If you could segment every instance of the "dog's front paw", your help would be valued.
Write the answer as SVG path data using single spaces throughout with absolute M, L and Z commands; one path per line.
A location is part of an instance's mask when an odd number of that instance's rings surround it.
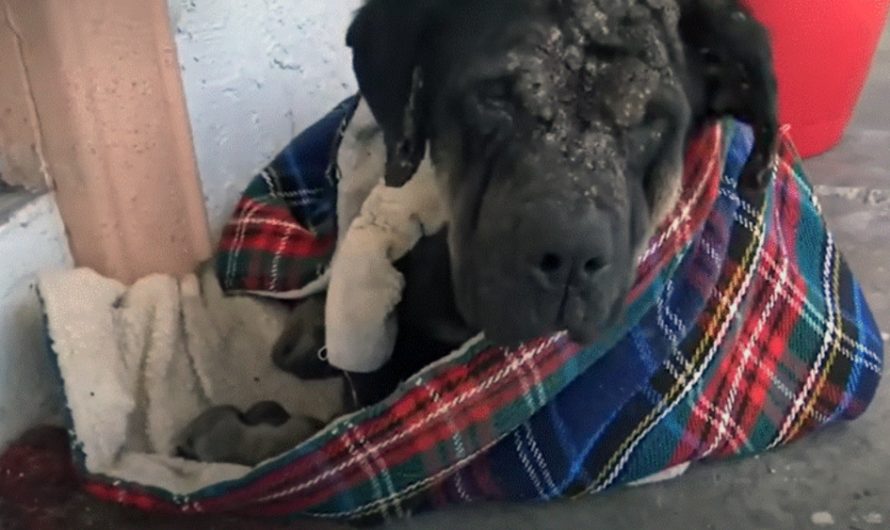
M 276 402 L 259 402 L 243 413 L 234 406 L 219 406 L 208 409 L 189 424 L 177 437 L 176 455 L 182 458 L 201 462 L 226 463 L 253 466 L 288 450 L 318 432 L 324 426 L 320 421 L 304 416 L 291 416 Z
M 404 282 L 403 276 L 388 260 L 383 252 L 364 252 L 360 246 L 348 249 L 349 239 L 341 250 L 334 258 L 325 313 L 325 342 L 328 362 L 333 366 L 345 371 L 366 373 L 376 371 L 386 363 L 392 355 L 397 333 L 397 321 L 395 309 L 401 299 Z

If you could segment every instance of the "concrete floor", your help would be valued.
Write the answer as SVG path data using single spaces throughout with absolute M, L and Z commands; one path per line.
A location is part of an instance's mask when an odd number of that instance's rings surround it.
M 516 529 L 581 528 L 684 530 L 708 529 L 781 530 L 818 528 L 861 529 L 890 529 L 890 384 L 883 384 L 871 409 L 858 422 L 831 428 L 793 446 L 756 459 L 703 465 L 692 468 L 684 477 L 668 483 L 636 489 L 627 489 L 581 501 L 537 506 L 490 506 L 426 515 L 393 528 L 428 529 L 457 528 Z M 883 330 L 890 333 L 890 142 L 890 28 L 889 24 L 869 81 L 852 124 L 839 148 L 804 163 L 813 181 L 818 185 L 826 216 L 840 247 L 864 286 L 873 311 Z

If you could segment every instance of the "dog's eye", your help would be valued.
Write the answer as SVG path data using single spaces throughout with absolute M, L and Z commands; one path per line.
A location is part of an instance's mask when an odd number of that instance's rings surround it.
M 514 115 L 515 103 L 512 97 L 512 85 L 510 80 L 505 78 L 497 78 L 484 81 L 475 86 L 470 99 L 466 100 L 469 104 L 468 110 L 475 127 L 474 133 L 482 135 L 482 139 L 486 142 L 492 141 L 512 128 Z
M 669 121 L 668 117 L 649 109 L 640 123 L 629 130 L 626 136 L 628 143 L 643 144 L 660 144 L 668 130 L 669 125 Z
M 511 85 L 509 80 L 504 78 L 484 80 L 476 88 L 476 94 L 478 99 L 485 104 L 491 104 L 499 106 L 505 104 L 511 94 Z
M 651 137 L 657 141 L 661 141 L 668 128 L 668 118 L 662 115 L 647 113 L 641 125 L 642 128 L 648 130 Z
M 650 106 L 641 122 L 625 133 L 625 149 L 629 166 L 645 173 L 662 148 L 669 130 L 670 119 L 656 108 Z

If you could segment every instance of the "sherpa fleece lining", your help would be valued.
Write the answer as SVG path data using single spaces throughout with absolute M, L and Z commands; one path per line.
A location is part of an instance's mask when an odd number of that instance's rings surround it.
M 261 400 L 276 400 L 287 409 L 328 421 L 343 410 L 340 379 L 305 383 L 273 366 L 270 349 L 283 328 L 288 311 L 282 304 L 250 298 L 224 296 L 211 270 L 179 279 L 168 276 L 149 276 L 129 288 L 88 269 L 44 274 L 39 285 L 70 415 L 88 472 L 184 494 L 223 481 L 242 477 L 251 469 L 238 465 L 196 463 L 173 457 L 176 433 L 211 405 L 231 404 L 243 409 Z

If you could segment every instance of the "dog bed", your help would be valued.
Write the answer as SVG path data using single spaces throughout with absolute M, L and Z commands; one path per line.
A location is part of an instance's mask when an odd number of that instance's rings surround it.
M 755 454 L 787 444 L 829 423 L 857 418 L 872 401 L 882 370 L 882 340 L 860 289 L 827 230 L 790 139 L 783 134 L 776 169 L 767 190 L 755 192 L 738 187 L 738 177 L 753 143 L 749 128 L 729 120 L 712 125 L 689 147 L 680 200 L 643 253 L 625 319 L 592 346 L 581 348 L 559 333 L 510 350 L 489 345 L 481 336 L 413 377 L 382 403 L 334 420 L 318 435 L 256 468 L 187 462 L 165 455 L 173 435 L 195 409 L 209 403 L 276 398 L 324 418 L 324 405 L 294 379 L 285 382 L 270 369 L 268 341 L 282 324 L 282 310 L 272 302 L 218 293 L 298 297 L 319 289 L 337 237 L 337 169 L 334 155 L 358 101 L 352 97 L 299 137 L 250 184 L 223 236 L 215 267 L 218 283 L 207 274 L 183 279 L 149 278 L 129 289 L 85 271 L 48 275 L 40 281 L 51 346 L 64 381 L 73 449 L 87 489 L 100 498 L 153 511 L 178 513 L 223 512 L 269 517 L 311 517 L 373 523 L 447 505 L 489 500 L 530 501 L 582 495 L 678 473 L 690 462 Z

